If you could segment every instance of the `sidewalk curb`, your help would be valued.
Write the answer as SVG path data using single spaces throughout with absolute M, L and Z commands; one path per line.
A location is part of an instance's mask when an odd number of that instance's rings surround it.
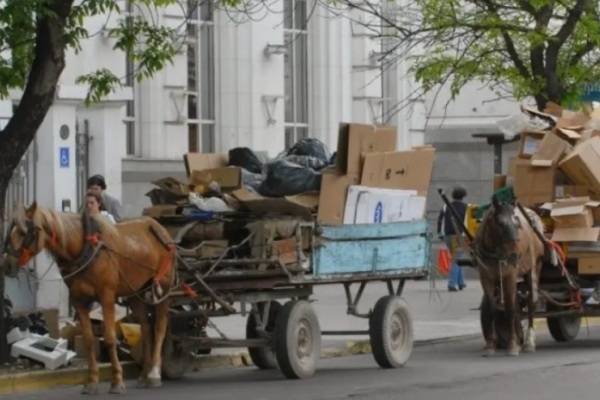
M 87 379 L 87 366 L 83 368 L 72 367 L 49 371 L 44 370 L 12 374 L 0 375 L 0 395 L 44 389 L 61 386 L 74 386 L 82 384 Z M 198 357 L 190 366 L 190 372 L 223 368 L 235 368 L 251 366 L 252 362 L 247 352 L 238 352 L 233 354 Z M 358 341 L 346 341 L 345 346 L 338 348 L 328 348 L 322 349 L 321 358 L 334 358 L 371 353 L 371 346 L 369 340 L 360 340 Z M 481 337 L 480 333 L 468 334 L 445 338 L 415 341 L 415 347 L 438 344 L 457 342 Z M 133 361 L 122 362 L 124 380 L 137 379 L 140 370 Z M 100 364 L 100 382 L 109 382 L 112 376 L 110 363 Z M 582 327 L 600 325 L 600 317 L 587 317 L 582 322 Z M 546 319 L 536 319 L 534 326 L 537 331 L 547 328 Z

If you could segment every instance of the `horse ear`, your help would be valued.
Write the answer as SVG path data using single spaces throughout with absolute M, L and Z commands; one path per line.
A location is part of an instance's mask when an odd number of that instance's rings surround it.
M 495 193 L 492 197 L 492 203 L 494 208 L 497 209 L 499 208 L 500 204 L 496 195 Z
M 35 201 L 28 207 L 26 211 L 26 215 L 31 218 L 35 213 L 37 210 L 37 201 L 33 200 Z

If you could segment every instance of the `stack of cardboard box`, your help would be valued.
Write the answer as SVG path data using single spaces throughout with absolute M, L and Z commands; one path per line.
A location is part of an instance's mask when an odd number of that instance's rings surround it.
M 546 221 L 553 241 L 564 243 L 587 243 L 591 245 L 599 242 L 600 233 L 600 109 L 595 110 L 588 114 L 572 112 L 552 104 L 543 114 L 533 110 L 524 110 L 529 113 L 552 121 L 552 128 L 546 131 L 523 131 L 517 157 L 511 159 L 506 180 L 506 186 L 513 186 L 515 195 L 523 205 L 534 209 L 543 216 L 549 217 Z M 586 263 L 580 262 L 580 273 L 589 273 L 600 274 L 600 253 L 596 253 L 594 269 L 589 264 L 590 254 L 569 251 L 570 258 L 586 259 Z M 582 270 L 582 264 L 588 265 Z
M 423 218 L 425 211 L 425 203 L 434 163 L 435 151 L 433 147 L 425 146 L 407 151 L 397 151 L 397 130 L 393 127 L 341 123 L 339 128 L 336 168 L 324 172 L 319 202 L 318 221 L 329 225 L 364 223 L 391 222 Z

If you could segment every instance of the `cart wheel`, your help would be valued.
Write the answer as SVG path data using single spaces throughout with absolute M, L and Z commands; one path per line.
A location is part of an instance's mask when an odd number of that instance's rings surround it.
M 303 379 L 313 376 L 321 351 L 321 333 L 318 318 L 311 304 L 304 300 L 294 300 L 286 303 L 279 312 L 276 319 L 275 342 L 275 354 L 281 372 L 289 379 Z
M 210 355 L 212 352 L 212 348 L 201 348 L 203 349 L 199 349 L 195 350 L 194 355 L 198 356 L 203 355 Z M 206 330 L 202 330 L 200 337 L 205 338 L 209 337 L 208 336 L 208 334 L 206 332 Z
M 496 335 L 496 347 L 499 349 L 507 349 L 510 337 L 510 331 L 509 324 L 503 311 L 493 312 L 486 295 L 483 296 L 480 308 L 480 321 L 483 337 L 486 338 L 488 333 L 486 331 L 483 321 L 490 313 L 494 312 L 494 319 Z M 523 322 L 522 321 L 516 325 L 517 329 L 517 336 L 520 345 L 522 345 L 524 334 Z
M 571 341 L 576 339 L 579 333 L 581 326 L 582 320 L 581 316 L 568 316 L 570 317 L 547 318 L 547 323 L 548 329 L 553 339 L 558 342 L 564 342 Z
M 173 340 L 168 329 L 163 343 L 162 354 L 162 374 L 164 378 L 174 380 L 182 379 L 191 363 L 192 359 L 192 354 L 190 350 L 183 347 L 180 341 Z
M 369 322 L 369 333 L 373 356 L 378 365 L 382 368 L 397 368 L 403 366 L 408 360 L 412 352 L 414 340 L 413 339 L 413 324 L 408 305 L 405 300 L 398 296 L 392 295 L 383 297 L 378 300 L 370 317 Z
M 250 358 L 256 367 L 263 370 L 274 369 L 278 366 L 273 347 L 250 347 L 248 350 Z M 280 311 L 282 307 L 280 303 L 276 301 L 271 301 L 270 303 L 268 320 L 265 329 L 269 333 L 274 332 L 278 312 Z M 256 339 L 261 337 L 256 330 L 256 321 L 253 314 L 251 313 L 247 317 L 246 332 L 246 339 Z M 261 302 L 256 304 L 261 316 L 266 302 Z

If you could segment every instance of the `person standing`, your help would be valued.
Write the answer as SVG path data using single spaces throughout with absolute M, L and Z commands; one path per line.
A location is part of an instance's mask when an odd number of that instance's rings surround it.
M 458 227 L 460 222 L 456 221 L 452 212 L 444 205 L 438 217 L 437 226 L 438 236 L 442 238 L 452 255 L 452 263 L 448 283 L 448 290 L 452 292 L 463 290 L 466 286 L 464 279 L 463 269 L 456 262 L 460 251 L 462 250 L 458 248 L 458 242 L 457 237 L 463 234 Z M 459 218 L 464 221 L 467 209 L 467 204 L 463 201 L 467 195 L 466 189 L 461 186 L 455 186 L 451 194 L 452 200 L 451 205 L 457 213 Z
M 122 208 L 121 204 L 119 200 L 109 195 L 105 192 L 107 188 L 104 177 L 98 174 L 89 178 L 87 182 L 87 188 L 88 192 L 94 193 L 102 197 L 102 203 L 106 207 L 106 211 L 113 217 L 116 222 L 119 222 L 122 218 Z

